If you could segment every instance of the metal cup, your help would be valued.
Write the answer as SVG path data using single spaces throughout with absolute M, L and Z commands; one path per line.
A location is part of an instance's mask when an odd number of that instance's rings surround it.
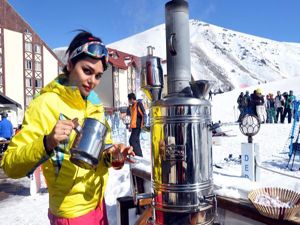
M 85 118 L 84 122 L 82 127 L 78 126 L 75 129 L 76 133 L 77 133 L 74 141 L 72 146 L 70 150 L 71 154 L 70 161 L 80 167 L 87 169 L 95 169 L 98 164 L 100 155 L 104 149 L 105 139 L 108 128 L 104 124 L 97 120 L 92 118 Z

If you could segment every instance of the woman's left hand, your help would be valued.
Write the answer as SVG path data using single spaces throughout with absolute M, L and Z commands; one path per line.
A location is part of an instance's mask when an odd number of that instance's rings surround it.
M 123 144 L 114 144 L 114 145 L 106 151 L 112 155 L 111 159 L 112 159 L 111 163 L 114 168 L 117 169 L 121 169 L 126 161 L 128 161 L 129 163 L 133 163 L 136 162 L 129 157 L 127 156 L 135 156 L 135 154 L 132 147 L 130 146 L 126 146 Z
M 133 147 L 131 146 L 125 146 L 125 144 L 121 143 L 119 144 L 114 144 L 110 149 L 109 147 L 108 152 L 112 154 L 116 154 L 121 153 L 124 157 L 125 159 L 126 157 L 126 161 L 133 162 L 135 162 L 128 157 L 129 156 L 135 156 L 135 154 L 133 150 Z

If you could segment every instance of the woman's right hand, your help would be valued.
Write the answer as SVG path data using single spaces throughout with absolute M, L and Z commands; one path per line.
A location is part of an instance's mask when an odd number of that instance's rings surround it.
M 76 120 L 58 120 L 58 121 L 49 135 L 46 135 L 46 140 L 45 147 L 47 152 L 52 150 L 61 142 L 68 139 L 69 136 L 76 125 Z

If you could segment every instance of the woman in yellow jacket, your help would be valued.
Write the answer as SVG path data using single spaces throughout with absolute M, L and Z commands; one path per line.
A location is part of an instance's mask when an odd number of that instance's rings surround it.
M 74 37 L 67 51 L 68 61 L 63 74 L 59 76 L 42 90 L 40 94 L 30 104 L 26 111 L 21 131 L 12 139 L 3 157 L 1 165 L 8 176 L 14 178 L 24 177 L 32 172 L 41 162 L 49 193 L 49 217 L 51 225 L 61 225 L 65 224 L 74 225 L 84 224 L 95 225 L 106 225 L 108 220 L 102 217 L 102 202 L 110 164 L 111 154 L 121 151 L 125 158 L 128 154 L 134 155 L 132 148 L 121 145 L 114 145 L 106 150 L 101 156 L 96 170 L 88 170 L 78 167 L 70 161 L 70 154 L 69 150 L 75 137 L 74 123 L 70 118 L 77 118 L 80 125 L 87 116 L 104 122 L 104 108 L 93 89 L 100 83 L 100 79 L 107 66 L 107 51 L 100 38 L 94 37 L 90 32 L 82 31 Z M 108 134 L 105 144 L 113 144 Z

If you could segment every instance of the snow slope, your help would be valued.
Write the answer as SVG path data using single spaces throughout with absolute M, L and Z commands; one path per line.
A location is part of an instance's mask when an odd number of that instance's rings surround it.
M 192 75 L 197 79 L 205 79 L 217 81 L 217 87 L 221 86 L 223 90 L 229 90 L 236 88 L 253 85 L 257 84 L 300 75 L 300 43 L 285 43 L 246 34 L 216 26 L 195 20 L 190 20 L 190 32 Z M 163 24 L 138 34 L 108 45 L 110 47 L 133 54 L 140 56 L 146 55 L 146 47 L 150 45 L 155 46 L 155 54 L 163 59 L 166 59 L 165 40 L 165 26 Z
M 195 20 L 190 20 L 190 28 L 191 72 L 195 79 L 201 79 L 216 80 L 215 90 L 221 88 L 225 91 L 231 90 L 235 88 L 245 87 L 267 82 L 298 76 L 300 75 L 300 43 L 290 43 L 280 42 L 243 33 L 231 30 Z M 139 56 L 144 56 L 147 54 L 146 47 L 150 45 L 155 47 L 155 55 L 160 57 L 166 60 L 165 35 L 165 25 L 163 24 L 140 33 L 110 44 L 107 46 L 113 48 Z M 62 47 L 53 50 L 63 62 L 66 62 L 65 53 L 66 47 Z

